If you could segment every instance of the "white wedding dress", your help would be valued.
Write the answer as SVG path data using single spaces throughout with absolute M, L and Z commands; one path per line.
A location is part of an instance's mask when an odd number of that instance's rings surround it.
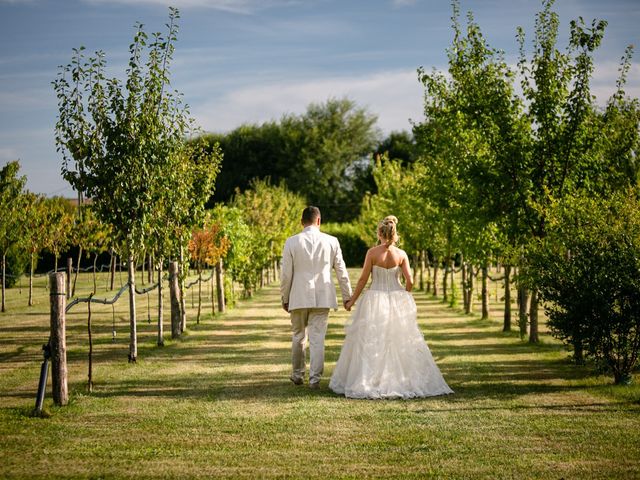
M 362 295 L 346 329 L 346 338 L 329 384 L 330 389 L 347 397 L 376 399 L 387 398 L 409 398 L 433 396 L 453 393 L 445 381 L 431 354 L 417 323 L 417 308 L 412 296 L 400 283 L 401 270 L 399 266 L 388 269 L 373 265 L 372 272 L 372 285 Z

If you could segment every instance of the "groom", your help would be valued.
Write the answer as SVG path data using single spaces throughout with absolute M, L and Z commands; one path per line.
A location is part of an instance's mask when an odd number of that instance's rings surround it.
M 308 333 L 310 355 L 309 388 L 318 389 L 324 366 L 324 341 L 327 329 L 329 308 L 337 309 L 336 291 L 331 274 L 331 268 L 335 270 L 341 290 L 343 305 L 350 299 L 352 291 L 339 243 L 337 238 L 320 232 L 321 216 L 318 207 L 310 206 L 303 210 L 301 222 L 304 228 L 302 232 L 287 239 L 282 253 L 281 292 L 283 310 L 290 313 L 293 334 L 292 339 L 292 373 L 290 380 L 296 385 L 302 385 L 305 372 L 305 333 Z

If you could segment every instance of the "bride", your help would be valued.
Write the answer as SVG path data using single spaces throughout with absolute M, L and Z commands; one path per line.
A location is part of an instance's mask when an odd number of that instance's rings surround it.
M 352 398 L 408 398 L 434 396 L 453 393 L 443 378 L 417 325 L 417 309 L 411 293 L 412 282 L 407 254 L 394 245 L 398 239 L 396 231 L 397 217 L 388 216 L 379 224 L 377 233 L 380 244 L 367 252 L 362 272 L 354 293 L 346 307 L 349 311 L 362 292 L 371 274 L 373 279 L 371 286 L 363 295 L 346 328 L 346 338 L 329 384 L 334 392 Z M 406 288 L 400 284 L 400 274 L 404 276 Z

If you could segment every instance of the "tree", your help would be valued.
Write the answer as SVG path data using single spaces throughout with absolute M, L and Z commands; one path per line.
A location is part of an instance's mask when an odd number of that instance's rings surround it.
M 364 191 L 357 188 L 359 179 L 367 175 L 370 167 L 370 155 L 374 149 L 379 135 L 375 127 L 376 117 L 370 114 L 363 108 L 358 108 L 352 100 L 345 99 L 329 99 L 326 103 L 310 105 L 302 116 L 285 118 L 282 122 L 283 127 L 289 131 L 289 144 L 299 152 L 298 162 L 287 183 L 291 190 L 305 195 L 309 203 L 316 205 L 323 211 L 326 221 L 349 221 L 357 216 Z
M 54 255 L 54 271 L 58 271 L 58 262 L 60 255 L 71 245 L 71 232 L 73 225 L 75 211 L 73 207 L 67 199 L 60 197 L 53 197 L 46 200 L 45 214 L 46 218 L 45 223 L 47 226 L 44 236 L 45 249 Z
M 517 30 L 520 49 L 519 69 L 521 74 L 523 95 L 527 105 L 527 117 L 531 125 L 525 160 L 515 168 L 513 174 L 520 197 L 522 216 L 526 224 L 530 238 L 537 240 L 545 237 L 548 211 L 553 202 L 578 192 L 593 192 L 602 186 L 606 179 L 598 146 L 601 131 L 594 127 L 595 109 L 590 88 L 590 81 L 593 71 L 593 55 L 603 39 L 606 22 L 594 20 L 588 28 L 581 19 L 571 22 L 570 41 L 566 53 L 561 53 L 556 47 L 559 23 L 557 14 L 552 11 L 553 0 L 543 0 L 543 11 L 537 15 L 532 58 L 528 60 L 525 51 L 525 37 L 522 29 Z M 531 295 L 529 342 L 538 343 L 538 299 L 535 287 Z
M 173 234 L 180 227 L 179 240 L 183 245 L 188 239 L 187 229 L 179 225 L 184 216 L 185 198 L 198 190 L 180 184 L 168 189 L 167 178 L 194 181 L 194 176 L 181 177 L 185 170 L 193 171 L 183 164 L 198 147 L 185 141 L 196 129 L 179 93 L 167 91 L 177 31 L 178 10 L 171 7 L 166 36 L 156 32 L 150 39 L 139 23 L 136 28 L 124 84 L 116 78 L 107 79 L 104 73 L 106 62 L 101 51 L 85 63 L 81 48 L 75 50 L 72 63 L 63 67 L 54 85 L 59 101 L 59 112 L 56 139 L 64 158 L 63 174 L 76 189 L 92 199 L 92 207 L 100 220 L 111 227 L 114 240 L 128 262 L 130 329 L 129 362 L 135 362 L 137 357 L 137 343 L 135 301 L 135 260 L 144 248 L 144 242 L 148 235 L 156 233 L 154 219 L 160 216 L 167 221 L 163 235 Z M 146 47 L 148 56 L 142 58 Z
M 13 161 L 7 163 L 0 171 L 0 246 L 2 277 L 2 282 L 1 311 L 5 312 L 6 259 L 8 251 L 20 241 L 23 231 L 22 226 L 23 222 L 24 204 L 23 189 L 26 182 L 26 177 L 18 175 L 20 166 L 18 161 Z
M 374 152 L 374 156 L 386 154 L 389 159 L 402 161 L 401 162 L 403 166 L 408 166 L 415 162 L 417 156 L 416 143 L 412 133 L 405 131 L 399 131 L 397 132 L 392 132 L 379 144 Z
M 576 361 L 583 361 L 583 353 L 592 358 L 601 366 L 612 372 L 616 383 L 629 383 L 640 352 L 640 203 L 637 189 L 615 193 L 611 198 L 592 198 L 585 196 L 567 196 L 548 209 L 545 237 L 538 240 L 529 253 L 526 273 L 541 294 L 552 333 L 572 347 Z
M 29 292 L 28 305 L 33 306 L 33 277 L 38 255 L 46 246 L 47 231 L 50 227 L 47 223 L 47 207 L 46 200 L 44 196 L 29 192 L 25 194 L 25 211 L 23 244 L 29 255 Z
M 300 227 L 300 215 L 305 206 L 303 199 L 298 195 L 291 192 L 282 183 L 274 187 L 268 179 L 263 181 L 252 181 L 250 189 L 236 195 L 232 204 L 242 212 L 243 220 L 250 229 L 251 239 L 251 259 L 248 265 L 242 269 L 242 283 L 248 296 L 252 295 L 253 287 L 257 285 L 263 271 L 269 269 L 281 254 L 286 239 Z

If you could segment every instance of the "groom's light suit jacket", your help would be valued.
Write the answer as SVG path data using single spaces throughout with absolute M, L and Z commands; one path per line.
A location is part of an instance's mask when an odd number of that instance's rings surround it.
M 289 304 L 289 310 L 308 308 L 337 308 L 336 290 L 332 279 L 331 268 L 335 270 L 340 287 L 343 301 L 348 300 L 352 294 L 350 282 L 338 239 L 322 232 L 316 227 L 310 226 L 305 228 L 302 232 L 287 239 L 283 250 L 281 274 L 281 290 L 282 304 Z

